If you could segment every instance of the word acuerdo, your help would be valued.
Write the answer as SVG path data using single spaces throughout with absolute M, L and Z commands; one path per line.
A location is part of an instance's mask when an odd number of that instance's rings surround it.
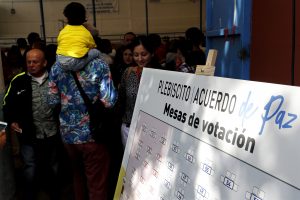
M 162 95 L 181 100 L 188 102 L 189 100 L 194 104 L 207 108 L 216 110 L 220 112 L 226 112 L 230 114 L 234 112 L 236 106 L 237 98 L 236 94 L 230 94 L 225 92 L 214 90 L 197 87 L 192 87 L 188 85 L 176 83 L 173 82 L 160 80 L 158 85 L 157 92 Z M 192 90 L 195 91 L 193 94 Z

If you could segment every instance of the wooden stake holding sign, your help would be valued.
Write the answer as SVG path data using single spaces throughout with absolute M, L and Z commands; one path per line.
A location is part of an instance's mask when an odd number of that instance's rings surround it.
M 197 65 L 196 71 L 195 74 L 200 75 L 202 75 L 213 76 L 215 71 L 215 64 L 217 56 L 217 50 L 213 49 L 212 49 L 210 50 L 209 50 L 206 62 L 206 65 Z

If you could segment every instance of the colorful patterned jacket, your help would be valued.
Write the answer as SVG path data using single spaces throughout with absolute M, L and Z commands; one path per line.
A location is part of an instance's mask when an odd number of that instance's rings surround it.
M 80 144 L 94 141 L 89 129 L 89 116 L 86 107 L 78 89 L 74 79 L 70 71 L 63 70 L 57 61 L 52 67 L 49 76 L 50 81 L 49 84 L 49 104 L 61 104 L 60 121 L 60 130 L 63 142 L 67 144 Z M 105 107 L 113 107 L 117 99 L 117 93 L 114 87 L 110 71 L 108 66 L 102 59 L 94 59 L 85 67 L 76 73 L 79 81 L 83 89 L 89 98 L 94 102 L 99 98 L 104 103 Z

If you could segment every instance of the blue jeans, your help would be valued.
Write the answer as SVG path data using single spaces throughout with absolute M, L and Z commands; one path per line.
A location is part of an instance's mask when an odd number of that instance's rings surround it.
M 58 156 L 59 140 L 58 142 L 59 137 L 53 136 L 45 139 L 37 139 L 37 142 L 31 145 L 25 144 L 21 144 L 20 150 L 24 165 L 23 169 L 24 185 L 24 196 L 26 200 L 32 200 L 36 199 L 37 189 L 38 191 L 40 183 L 37 178 L 42 176 L 40 174 L 47 174 L 46 178 L 43 177 L 43 182 L 47 183 L 47 190 L 49 191 L 49 195 L 51 199 L 58 199 L 59 193 L 57 178 L 58 178 Z
M 57 59 L 61 66 L 64 70 L 77 71 L 83 68 L 91 61 L 96 58 L 100 58 L 100 51 L 96 49 L 90 49 L 86 55 L 87 56 L 85 56 L 81 58 L 76 58 L 68 56 L 58 55 L 57 54 Z
M 23 160 L 24 166 L 23 166 L 24 186 L 24 196 L 26 200 L 33 199 L 35 199 L 35 192 L 36 194 L 35 188 L 36 190 L 35 182 L 36 176 L 35 178 L 36 170 L 36 164 L 35 159 L 34 150 L 33 146 L 29 145 L 21 145 L 20 152 L 21 150 L 21 155 Z

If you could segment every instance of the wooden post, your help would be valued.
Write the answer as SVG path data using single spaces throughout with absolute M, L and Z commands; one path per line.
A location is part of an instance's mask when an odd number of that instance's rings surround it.
M 197 65 L 196 71 L 195 74 L 200 75 L 202 75 L 213 76 L 215 71 L 215 66 L 217 55 L 217 50 L 213 49 L 212 49 L 210 50 L 209 50 L 206 62 L 206 65 Z

